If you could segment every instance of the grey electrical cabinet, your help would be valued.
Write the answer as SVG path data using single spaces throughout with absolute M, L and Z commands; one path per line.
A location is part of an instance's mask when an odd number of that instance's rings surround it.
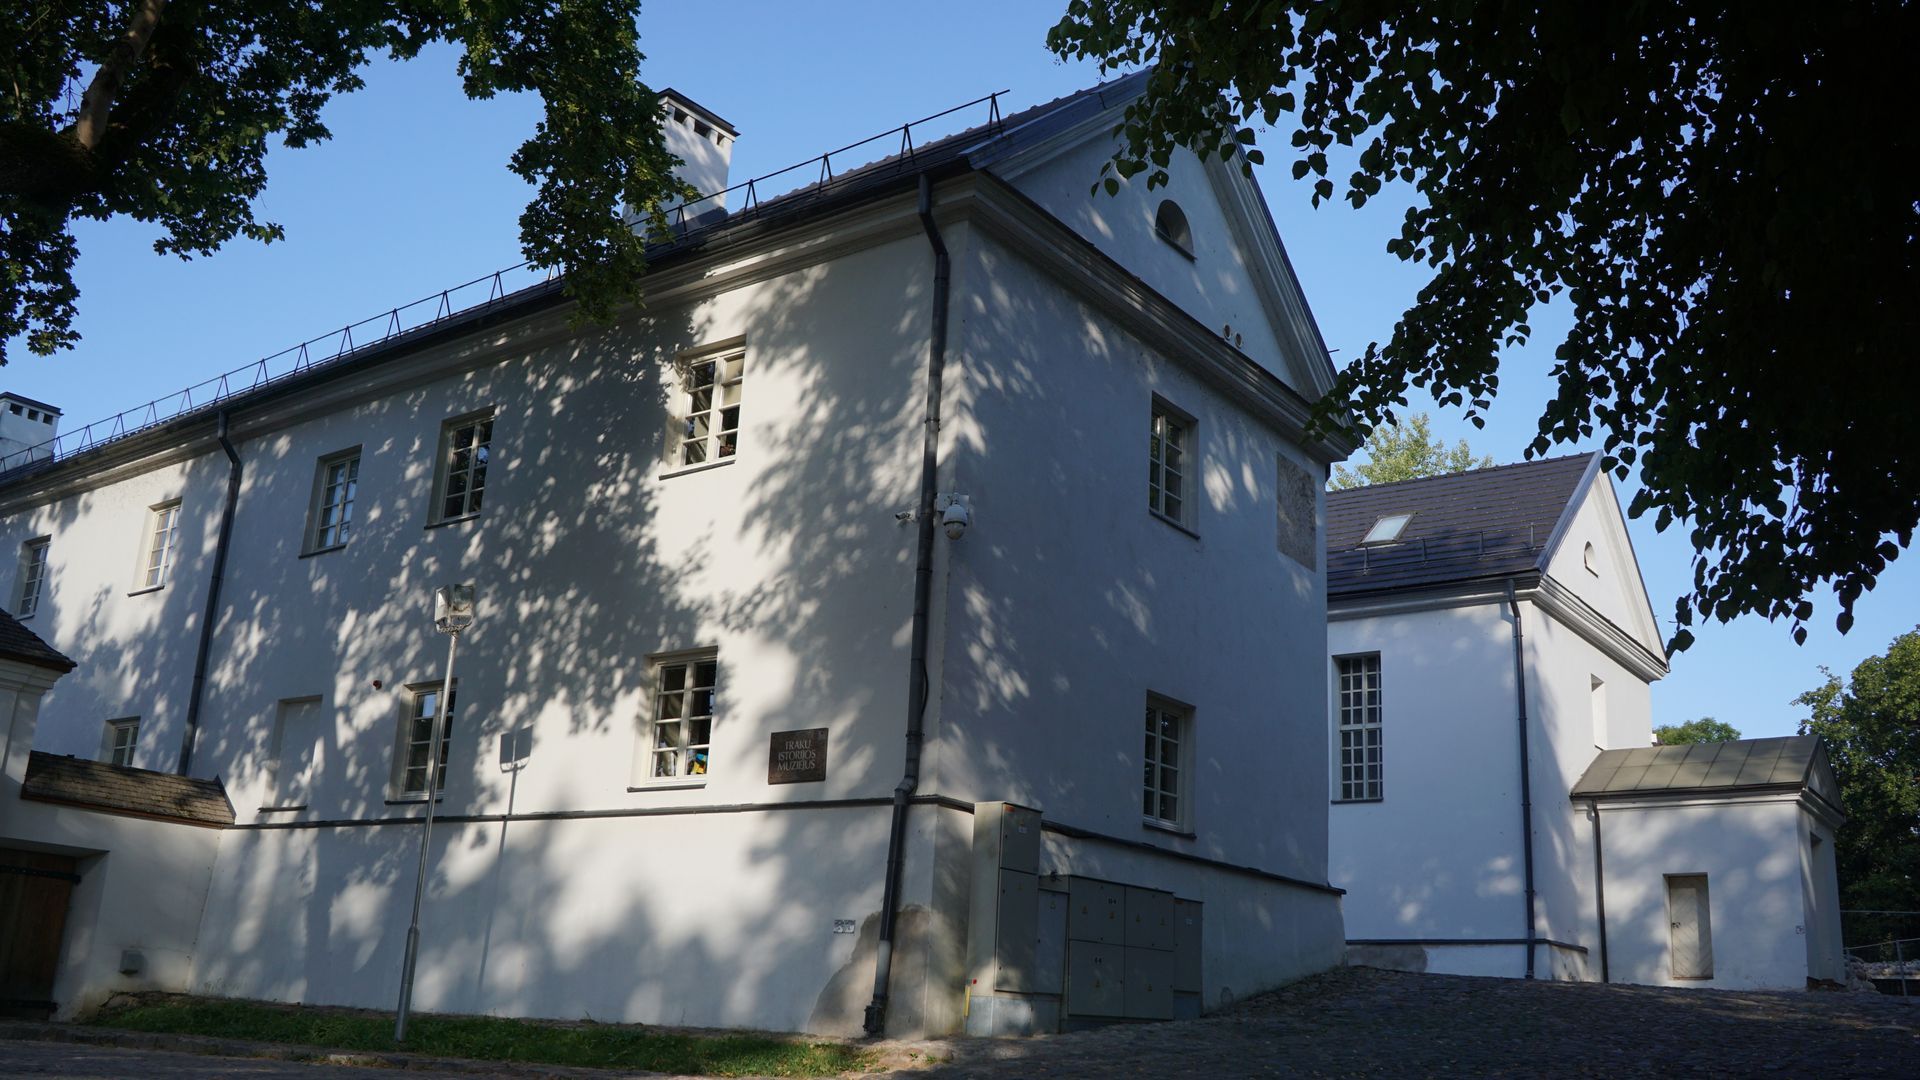
M 1201 1015 L 1203 1002 L 1202 963 L 1202 916 L 1204 905 L 1197 901 L 1175 899 L 1173 910 L 1174 937 L 1172 986 L 1174 1015 L 1178 1019 L 1192 1019 Z
M 1020 1034 L 1058 1030 L 1059 960 L 1054 960 L 1051 973 L 1039 962 L 1041 894 L 1038 873 L 1041 821 L 1039 812 L 1000 801 L 975 806 L 967 937 L 969 1033 L 985 1035 Z M 1033 996 L 1050 992 L 1055 996 L 1041 1001 Z
M 1170 892 L 1080 877 L 1068 878 L 1068 968 L 1064 1012 L 1073 1021 L 1094 1021 L 1171 1019 L 1174 1014 L 1173 990 L 1178 916 L 1175 897 Z
M 1069 941 L 1065 1007 L 1068 1015 L 1076 1017 L 1123 1017 L 1125 1010 L 1125 946 L 1080 940 Z
M 1123 946 L 1126 942 L 1125 902 L 1127 887 L 1113 883 L 1077 876 L 1069 879 L 1070 904 L 1068 934 L 1070 940 Z

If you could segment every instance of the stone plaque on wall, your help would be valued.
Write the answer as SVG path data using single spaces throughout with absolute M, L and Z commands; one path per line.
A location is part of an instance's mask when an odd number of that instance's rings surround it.
M 776 784 L 825 781 L 827 771 L 828 728 L 815 728 L 773 733 L 771 740 L 768 775 L 768 784 Z
M 1277 546 L 1281 552 L 1309 569 L 1317 568 L 1316 516 L 1317 500 L 1320 486 L 1313 474 L 1284 455 L 1277 457 L 1276 503 L 1278 512 Z

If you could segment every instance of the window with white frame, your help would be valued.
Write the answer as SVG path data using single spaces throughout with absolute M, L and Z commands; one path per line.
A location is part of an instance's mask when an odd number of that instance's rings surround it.
M 647 755 L 644 774 L 648 782 L 706 777 L 709 772 L 711 739 L 716 707 L 717 653 L 711 650 L 700 653 L 657 658 L 654 664 L 653 706 L 646 739 Z
M 1151 413 L 1149 484 L 1149 506 L 1152 513 L 1184 526 L 1187 522 L 1187 490 L 1184 482 L 1187 470 L 1187 455 L 1193 424 L 1191 419 L 1156 399 Z
M 1174 829 L 1185 829 L 1188 798 L 1186 756 L 1191 740 L 1192 709 L 1151 696 L 1146 703 L 1143 760 L 1143 816 L 1148 823 Z
M 437 681 L 409 687 L 405 707 L 396 788 L 401 797 L 424 797 L 427 792 L 435 722 L 439 717 L 444 684 Z M 435 794 L 444 792 L 452 725 L 457 707 L 457 681 L 441 726 L 438 768 L 433 770 Z
M 1338 684 L 1337 703 L 1337 729 L 1339 764 L 1339 801 L 1380 800 L 1383 796 L 1381 674 L 1380 657 L 1376 654 L 1336 658 Z
M 488 480 L 494 419 L 494 413 L 490 410 L 449 421 L 443 425 L 434 511 L 436 521 L 449 521 L 472 516 L 480 513 Z
M 152 507 L 140 585 L 140 589 L 153 589 L 163 587 L 169 579 L 176 553 L 181 504 L 177 501 Z
M 683 357 L 677 362 L 679 385 L 674 424 L 672 466 L 687 467 L 731 459 L 737 452 L 744 371 L 744 349 L 731 350 Z
M 139 717 L 113 719 L 106 723 L 103 740 L 102 757 L 108 763 L 117 766 L 132 767 L 138 737 Z
M 317 471 L 315 492 L 310 517 L 311 524 L 308 540 L 308 552 L 325 550 L 342 546 L 348 541 L 354 525 L 354 507 L 360 463 L 360 452 L 358 448 L 321 458 Z
M 19 593 L 15 606 L 15 615 L 21 619 L 30 618 L 38 611 L 47 572 L 50 538 L 43 537 L 23 543 L 21 551 L 19 579 Z

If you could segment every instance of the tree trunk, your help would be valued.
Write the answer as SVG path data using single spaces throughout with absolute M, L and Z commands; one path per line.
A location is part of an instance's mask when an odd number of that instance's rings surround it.
M 128 28 L 103 60 L 84 94 L 73 134 L 76 141 L 89 152 L 97 148 L 106 131 L 114 100 L 130 74 L 142 58 L 166 5 L 166 0 L 139 0 Z

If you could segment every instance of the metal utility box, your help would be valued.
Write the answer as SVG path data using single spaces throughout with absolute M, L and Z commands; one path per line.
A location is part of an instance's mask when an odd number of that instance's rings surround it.
M 1127 887 L 1090 878 L 1072 877 L 1069 881 L 1070 904 L 1068 926 L 1069 940 L 1124 946 L 1126 939 L 1125 903 Z
M 1125 894 L 1125 944 L 1132 948 L 1144 948 L 1171 952 L 1174 948 L 1175 899 L 1171 893 L 1137 887 L 1127 886 Z
M 1065 1006 L 1069 1015 L 1087 1017 L 1122 1017 L 1125 1010 L 1125 946 L 1076 940 L 1069 943 Z
M 1124 1017 L 1128 1019 L 1164 1020 L 1173 1018 L 1173 993 L 1171 984 L 1174 964 L 1172 952 L 1127 946 L 1124 950 Z
M 981 1035 L 1027 1034 L 1058 1029 L 1058 999 L 1038 1000 L 1033 994 L 1060 994 L 1061 960 L 1056 953 L 1045 967 L 1040 962 L 1040 895 L 1038 869 L 1041 818 L 1039 812 L 1001 802 L 975 805 L 967 935 L 969 1033 Z
M 1197 994 L 1203 990 L 1202 977 L 1202 917 L 1204 905 L 1197 901 L 1175 899 L 1174 904 L 1174 938 L 1173 942 L 1174 966 L 1172 985 L 1175 990 Z
M 1038 934 L 1032 970 L 1034 980 L 1029 988 L 1033 993 L 1059 995 L 1063 993 L 1066 966 L 1067 924 L 1070 899 L 1057 874 L 1041 877 L 1038 908 Z M 1063 886 L 1057 889 L 1049 885 Z

